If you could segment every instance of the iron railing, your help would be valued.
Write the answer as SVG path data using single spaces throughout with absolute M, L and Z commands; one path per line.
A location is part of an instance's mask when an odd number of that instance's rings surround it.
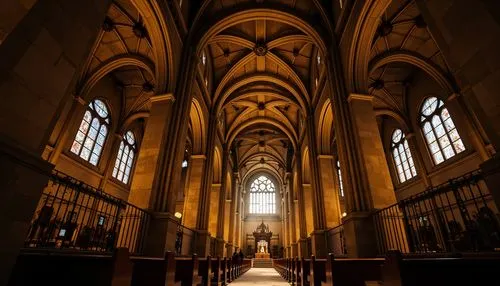
M 143 252 L 144 240 L 148 228 L 150 217 L 149 213 L 133 205 L 103 192 L 60 172 L 54 171 L 50 176 L 49 182 L 42 195 L 35 212 L 25 243 L 26 248 L 70 249 L 97 252 L 108 252 L 118 247 L 127 247 L 131 253 L 139 255 Z
M 499 214 L 491 195 L 487 189 L 481 172 L 476 171 L 449 181 L 444 184 L 431 188 L 423 192 L 401 201 L 394 205 L 378 211 L 372 215 L 376 231 L 379 254 L 384 254 L 391 249 L 398 249 L 404 253 L 416 253 L 463 252 L 484 252 L 493 251 L 500 247 L 500 227 Z

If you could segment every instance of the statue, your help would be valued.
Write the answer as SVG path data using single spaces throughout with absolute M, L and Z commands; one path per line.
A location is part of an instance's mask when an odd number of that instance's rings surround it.
M 264 248 L 265 247 L 261 246 L 260 252 L 262 253 L 266 252 L 264 250 Z

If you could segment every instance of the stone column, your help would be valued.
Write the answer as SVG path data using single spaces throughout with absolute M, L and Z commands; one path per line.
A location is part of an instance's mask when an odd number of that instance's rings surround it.
M 174 98 L 172 94 L 166 94 L 151 97 L 151 106 L 150 115 L 146 124 L 143 139 L 139 151 L 132 181 L 128 201 L 132 204 L 141 208 L 150 210 L 154 212 L 145 243 L 145 252 L 149 255 L 158 256 L 162 256 L 165 250 L 175 250 L 174 244 L 176 227 L 174 221 L 173 214 L 166 213 L 156 208 L 156 199 L 158 195 L 162 190 L 160 180 L 163 169 L 159 168 L 163 156 L 165 151 L 165 145 L 168 140 L 165 131 L 169 128 L 168 123 L 171 115 Z M 172 239 L 168 239 L 172 234 Z
M 299 256 L 309 257 L 310 251 L 307 246 L 307 227 L 305 209 L 305 200 L 304 189 L 302 179 L 302 162 L 300 153 L 297 152 L 295 155 L 295 175 L 297 176 L 296 180 L 297 196 L 297 213 L 299 217 L 298 223 L 299 227 L 299 238 L 297 242 L 298 244 L 298 252 Z
M 229 215 L 228 244 L 230 248 L 227 252 L 228 256 L 233 253 L 234 250 L 237 245 L 236 241 L 237 221 L 239 219 L 237 216 L 238 212 L 237 207 L 239 195 L 239 175 L 237 172 L 233 172 L 233 178 L 231 184 L 230 210 Z
M 313 223 L 314 227 L 313 232 L 310 233 L 311 239 L 312 254 L 319 258 L 325 258 L 327 255 L 326 235 L 325 237 L 326 224 L 325 203 L 324 191 L 321 185 L 321 181 L 318 164 L 317 157 L 316 130 L 313 113 L 311 113 L 306 120 L 307 124 L 306 131 L 309 144 L 309 157 L 311 176 L 312 205 L 313 215 Z
M 0 285 L 7 284 L 10 273 L 29 228 L 35 209 L 53 166 L 41 158 L 42 153 L 64 106 L 70 98 L 78 73 L 97 37 L 111 1 L 107 0 L 99 1 L 89 5 L 87 0 L 63 1 L 20 1 L 10 0 L 2 3 L 2 14 L 10 16 L 0 20 L 0 93 L 2 97 L 0 108 L 0 193 L 0 226 L 4 234 L 0 248 Z
M 364 208 L 354 212 L 351 205 L 351 211 L 347 213 L 347 217 L 344 220 L 345 225 L 344 227 L 347 239 L 346 244 L 350 255 L 363 256 L 372 256 L 376 254 L 376 242 L 374 225 L 372 220 L 367 218 L 371 210 L 381 209 L 396 203 L 395 195 L 383 146 L 374 111 L 373 112 L 372 96 L 365 95 L 351 94 L 348 99 L 352 114 L 353 129 L 357 140 L 357 144 L 355 148 L 359 150 L 361 167 L 360 171 L 363 179 L 364 191 L 362 199 Z
M 341 224 L 340 194 L 335 181 L 336 175 L 336 170 L 334 166 L 336 166 L 336 162 L 333 155 L 318 155 L 317 159 L 319 163 L 319 170 L 321 181 L 321 186 L 323 190 L 324 203 L 325 207 L 326 219 L 326 228 L 331 228 Z
M 208 130 L 206 162 L 201 182 L 200 197 L 198 207 L 198 216 L 196 230 L 197 228 L 196 250 L 197 254 L 202 257 L 209 255 L 210 251 L 210 239 L 211 235 L 208 230 L 210 205 L 211 200 L 210 191 L 213 179 L 213 164 L 214 158 L 215 142 L 217 131 L 217 117 L 215 113 L 211 111 L 209 122 L 209 126 Z
M 226 217 L 226 215 L 230 215 L 229 210 L 230 202 L 229 205 L 226 201 L 226 195 L 229 197 L 230 195 L 226 193 L 227 179 L 227 175 L 229 160 L 229 150 L 226 144 L 223 145 L 222 168 L 221 172 L 222 176 L 221 181 L 221 186 L 218 197 L 218 213 L 217 226 L 216 237 L 218 242 L 216 255 L 223 257 L 224 255 L 224 233 L 225 225 L 230 221 Z
M 465 107 L 472 111 L 474 120 L 470 120 L 475 129 L 485 133 L 494 150 L 499 150 L 500 146 L 500 98 L 497 93 L 500 88 L 500 66 L 497 59 L 500 48 L 500 18 L 498 1 L 483 0 L 472 2 L 460 0 L 442 0 L 438 1 L 416 0 L 417 5 L 429 30 L 441 51 L 454 77 L 466 104 Z
M 0 92 L 3 96 L 0 108 L 0 171 L 2 193 L 0 201 L 0 206 L 3 211 L 0 215 L 0 225 L 3 231 L 9 235 L 4 238 L 0 247 L 0 284 L 6 284 L 12 267 L 15 262 L 19 249 L 22 246 L 41 193 L 46 184 L 53 165 L 40 158 L 49 136 L 52 131 L 63 106 L 69 98 L 79 68 L 83 63 L 97 36 L 111 0 L 101 1 L 90 8 L 85 0 L 76 0 L 67 5 L 63 5 L 57 1 L 30 1 L 33 3 L 21 3 L 17 1 L 9 1 L 3 8 L 3 13 L 10 16 L 1 21 L 2 29 L 0 48 Z M 20 13 L 19 5 L 27 9 Z M 14 20 L 5 27 L 5 21 Z
M 201 187 L 201 183 L 203 176 L 205 165 L 206 159 L 206 155 L 191 155 L 188 173 L 188 178 L 189 184 L 186 191 L 183 214 L 183 224 L 187 227 L 194 229 L 197 225 L 198 213 L 198 208 L 200 200 Z M 220 187 L 216 185 L 217 189 Z
M 286 201 L 288 214 L 289 244 L 289 251 L 290 257 L 295 257 L 298 255 L 297 250 L 296 217 L 295 214 L 295 207 L 294 200 L 293 196 L 294 196 L 292 187 L 293 185 L 292 180 L 291 182 L 292 177 L 290 172 L 286 172 L 285 179 Z

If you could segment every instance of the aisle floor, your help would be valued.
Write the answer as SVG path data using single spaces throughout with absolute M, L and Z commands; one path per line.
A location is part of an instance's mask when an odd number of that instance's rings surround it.
M 254 285 L 273 286 L 287 286 L 289 285 L 286 280 L 285 280 L 278 274 L 274 268 L 252 268 L 244 274 L 229 285 L 234 286 L 234 285 L 241 286 Z

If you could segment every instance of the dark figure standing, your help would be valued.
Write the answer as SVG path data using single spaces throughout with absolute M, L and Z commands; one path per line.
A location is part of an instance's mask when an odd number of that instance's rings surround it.
M 239 263 L 242 264 L 243 263 L 244 255 L 241 249 L 240 250 L 238 256 L 239 254 Z

